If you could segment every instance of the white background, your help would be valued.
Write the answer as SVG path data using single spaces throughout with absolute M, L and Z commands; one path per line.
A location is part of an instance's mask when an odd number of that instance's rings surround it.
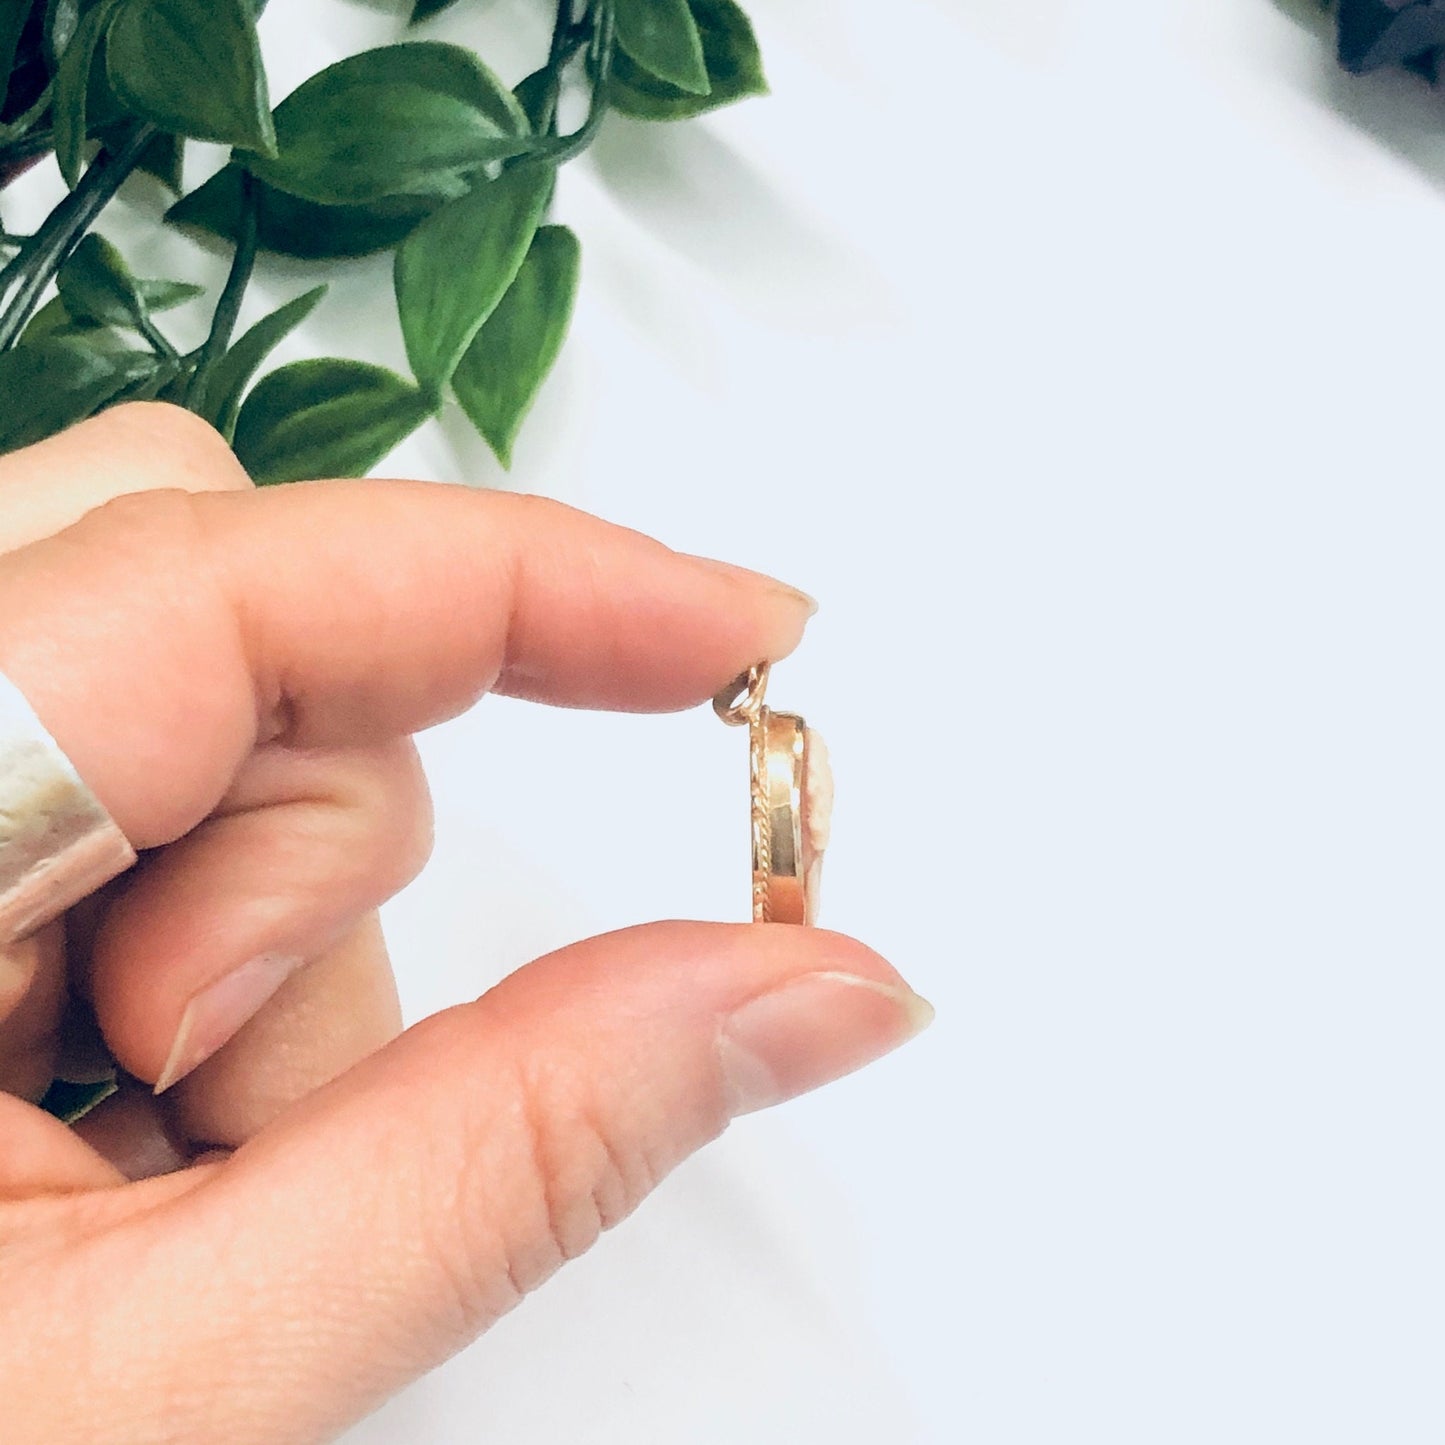
M 592 154 L 565 172 L 557 210 L 583 237 L 584 281 L 574 334 L 504 477 L 457 417 L 402 449 L 386 470 L 547 492 L 696 550 L 773 571 L 819 595 L 823 609 L 772 690 L 827 732 L 840 779 L 824 921 L 879 946 L 940 1009 L 933 1032 L 887 1062 L 776 1115 L 748 1119 L 492 1335 L 352 1434 L 352 1445 L 770 1445 L 1432 1441 L 1445 1437 L 1441 1117 L 1445 698 L 1438 669 L 1445 586 L 1439 419 L 1445 397 L 1445 101 L 1411 78 L 1337 76 L 1309 1 L 751 0 L 775 95 L 684 128 L 609 124 Z M 386 914 L 411 1017 L 467 996 L 540 951 L 604 928 L 658 916 L 740 917 L 745 904 L 739 741 L 708 715 L 608 719 L 491 701 L 422 739 L 439 801 L 436 859 Z M 391 4 L 274 4 L 263 25 L 277 96 L 338 54 L 398 36 Z M 385 261 L 352 264 L 292 354 L 323 348 L 400 360 Z M 546 7 L 534 0 L 467 1 L 424 33 L 473 42 L 512 80 L 542 52 Z M 178 239 L 151 253 L 177 274 L 218 276 L 223 260 Z M 309 266 L 268 270 L 255 310 L 311 283 Z M 640 777 L 668 800 L 670 834 L 630 804 Z M 118 239 L 146 234 L 119 212 L 106 225 Z

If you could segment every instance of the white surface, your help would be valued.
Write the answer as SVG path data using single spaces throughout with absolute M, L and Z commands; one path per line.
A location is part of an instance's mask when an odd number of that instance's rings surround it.
M 1445 239 L 1445 103 L 1408 78 L 1344 79 L 1315 35 L 1270 1 L 1073 0 L 752 0 L 776 95 L 683 130 L 615 125 L 562 182 L 558 211 L 583 235 L 585 275 L 577 328 L 523 441 L 510 485 L 560 496 L 684 546 L 772 570 L 819 594 L 824 608 L 774 692 L 827 731 L 840 782 L 824 920 L 884 949 L 940 1008 L 934 1032 L 892 1060 L 776 1116 L 749 1119 L 488 1338 L 354 1433 L 351 1444 L 794 1445 L 908 1441 L 1004 1445 L 1437 1441 L 1445 1434 L 1441 1151 L 1445 701 L 1437 665 L 1445 594 L 1437 292 Z M 437 858 L 387 915 L 412 1015 L 459 999 L 550 945 L 643 917 L 742 915 L 736 739 L 708 716 L 601 719 L 493 702 L 423 739 L 440 801 Z M 396 34 L 388 9 L 317 2 L 267 14 L 278 93 L 340 51 Z M 400 357 L 383 263 L 350 268 L 305 342 Z M 521 74 L 543 39 L 540 4 L 463 5 L 432 33 L 479 40 L 505 74 Z M 456 424 L 402 452 L 390 469 L 499 483 L 485 452 Z M 670 759 L 678 835 L 662 850 L 626 805 L 630 777 L 660 755 Z M 293 294 L 312 273 L 300 266 L 270 272 L 271 295 Z

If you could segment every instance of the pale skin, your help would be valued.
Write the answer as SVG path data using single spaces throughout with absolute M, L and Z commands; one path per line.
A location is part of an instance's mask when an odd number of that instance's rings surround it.
M 430 803 L 410 735 L 495 692 L 566 706 L 654 712 L 697 705 L 752 662 L 792 652 L 812 610 L 806 598 L 768 577 L 676 553 L 649 538 L 539 499 L 410 482 L 330 482 L 256 492 L 214 432 L 173 407 L 132 404 L 0 461 L 0 669 L 13 680 L 138 849 L 141 865 L 40 935 L 0 955 L 0 1397 L 5 1445 L 307 1445 L 332 1439 L 360 1415 L 467 1343 L 639 1203 L 661 1176 L 741 1114 L 820 1086 L 916 1034 L 930 1012 L 887 963 L 859 942 L 818 929 L 663 922 L 591 939 L 527 965 L 488 993 L 401 1032 L 395 985 L 374 909 L 419 871 L 430 847 Z M 68 999 L 83 999 L 132 1084 L 71 1129 L 34 1107 L 61 1057 L 92 1052 Z

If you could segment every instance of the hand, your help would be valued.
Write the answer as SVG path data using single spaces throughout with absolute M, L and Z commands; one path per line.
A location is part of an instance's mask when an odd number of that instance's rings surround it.
M 332 482 L 254 492 L 219 438 L 189 414 L 156 405 L 124 407 L 0 463 L 0 671 L 12 678 L 138 850 L 140 864 L 58 924 L 0 956 L 0 1410 L 5 1445 L 249 1445 L 321 1442 L 467 1342 L 631 1209 L 668 1170 L 742 1112 L 779 1101 L 857 1067 L 917 1032 L 928 1012 L 889 966 L 859 943 L 815 929 L 666 922 L 592 939 L 524 967 L 482 998 L 400 1031 L 394 985 L 373 909 L 419 870 L 429 848 L 429 804 L 409 734 L 462 711 L 487 691 L 577 707 L 658 710 L 698 704 L 752 661 L 792 651 L 810 613 L 805 597 L 756 574 L 674 553 L 652 540 L 541 499 L 406 482 Z M 96 1023 L 128 1084 L 72 1129 L 34 1107 L 62 1053 L 84 1053 Z

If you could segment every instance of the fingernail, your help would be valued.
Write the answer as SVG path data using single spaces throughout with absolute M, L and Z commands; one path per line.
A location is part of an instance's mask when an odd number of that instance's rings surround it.
M 715 559 L 693 554 L 680 554 L 706 568 L 751 586 L 761 586 L 785 598 L 793 604 L 806 610 L 806 616 L 810 618 L 818 612 L 819 604 L 811 595 L 772 576 Z
M 843 972 L 821 972 L 805 976 L 746 1003 L 726 1020 L 718 1043 L 733 1116 L 768 1107 L 831 1082 L 884 1055 L 922 1032 L 934 1018 L 933 1006 L 912 991 Z
M 153 1089 L 158 1096 L 188 1074 L 224 1045 L 251 1019 L 303 961 L 298 957 L 278 954 L 265 954 L 255 957 L 196 994 L 187 1004 L 166 1062 Z

